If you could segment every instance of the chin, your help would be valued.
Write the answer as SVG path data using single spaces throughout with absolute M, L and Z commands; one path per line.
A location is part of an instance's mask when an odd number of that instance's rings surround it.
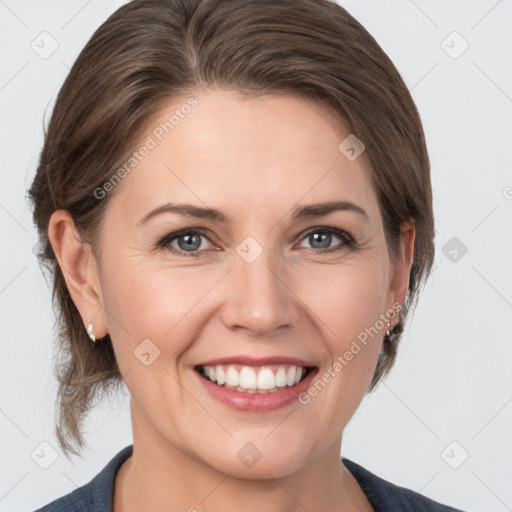
M 307 464 L 306 458 L 307 452 L 303 442 L 291 443 L 289 437 L 287 443 L 277 437 L 273 441 L 265 440 L 266 433 L 253 436 L 254 441 L 249 441 L 250 436 L 244 436 L 244 441 L 239 438 L 232 439 L 222 447 L 219 442 L 216 449 L 212 450 L 211 447 L 201 454 L 196 454 L 202 461 L 215 470 L 225 474 L 230 474 L 231 477 L 248 480 L 257 479 L 281 478 L 297 472 Z

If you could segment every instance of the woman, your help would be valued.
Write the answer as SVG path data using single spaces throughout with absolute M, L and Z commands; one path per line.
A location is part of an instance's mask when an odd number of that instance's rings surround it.
M 345 510 L 456 510 L 384 480 L 340 455 L 343 430 L 363 398 L 392 368 L 405 320 L 432 265 L 434 252 L 432 203 L 428 156 L 420 119 L 408 90 L 390 60 L 363 27 L 341 7 L 326 0 L 135 0 L 118 9 L 94 34 L 77 59 L 58 96 L 30 194 L 37 226 L 44 243 L 42 257 L 54 277 L 54 293 L 60 307 L 61 347 L 68 357 L 60 368 L 58 438 L 63 451 L 77 453 L 83 444 L 80 426 L 96 393 L 123 381 L 129 392 L 134 445 L 125 448 L 88 484 L 39 510 L 143 511 L 180 510 Z

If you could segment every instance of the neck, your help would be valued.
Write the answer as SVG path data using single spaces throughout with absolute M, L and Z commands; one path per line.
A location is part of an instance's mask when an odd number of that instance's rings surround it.
M 320 510 L 365 512 L 374 510 L 355 479 L 340 461 L 341 436 L 326 450 L 308 465 L 291 474 L 276 479 L 269 473 L 267 478 L 251 479 L 237 477 L 229 472 L 224 474 L 180 447 L 172 444 L 154 431 L 149 435 L 144 418 L 132 414 L 134 447 L 132 456 L 122 466 L 117 475 L 114 491 L 114 512 L 122 512 L 174 510 L 191 512 L 208 511 L 238 512 L 241 508 L 246 512 L 291 512 L 306 510 Z

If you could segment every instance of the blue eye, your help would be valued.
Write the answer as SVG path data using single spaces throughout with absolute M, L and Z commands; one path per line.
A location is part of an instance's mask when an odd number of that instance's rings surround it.
M 301 239 L 307 239 L 312 246 L 311 249 L 315 254 L 322 254 L 330 252 L 342 250 L 354 246 L 354 239 L 346 232 L 340 229 L 323 227 L 316 227 L 303 234 Z M 184 256 L 199 257 L 205 249 L 202 242 L 202 239 L 210 240 L 203 231 L 194 229 L 186 229 L 167 235 L 158 243 L 158 247 L 164 248 L 177 255 Z M 331 247 L 333 237 L 337 238 L 341 241 L 337 246 Z M 176 242 L 178 247 L 172 244 Z
M 304 235 L 305 239 L 309 240 L 309 243 L 313 245 L 312 249 L 314 253 L 318 254 L 340 250 L 353 245 L 353 239 L 349 234 L 342 230 L 334 228 L 313 228 Z M 331 247 L 333 236 L 341 240 L 341 247 L 339 243 L 337 246 Z
M 159 243 L 159 247 L 166 248 L 172 252 L 177 254 L 186 256 L 199 257 L 201 254 L 197 251 L 201 248 L 202 244 L 201 240 L 203 237 L 207 239 L 206 235 L 200 231 L 190 230 L 183 230 L 183 231 L 172 233 L 163 238 Z M 170 244 L 175 240 L 178 244 L 178 249 Z

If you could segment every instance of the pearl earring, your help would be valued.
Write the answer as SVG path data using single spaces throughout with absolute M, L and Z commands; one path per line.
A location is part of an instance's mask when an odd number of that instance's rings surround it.
M 92 323 L 89 323 L 87 328 L 87 332 L 89 336 L 93 343 L 95 343 L 96 342 L 96 338 L 94 334 L 93 333 L 93 327 Z
M 391 336 L 391 332 L 390 329 L 391 325 L 389 321 L 387 323 L 387 329 L 386 334 L 389 338 Z

